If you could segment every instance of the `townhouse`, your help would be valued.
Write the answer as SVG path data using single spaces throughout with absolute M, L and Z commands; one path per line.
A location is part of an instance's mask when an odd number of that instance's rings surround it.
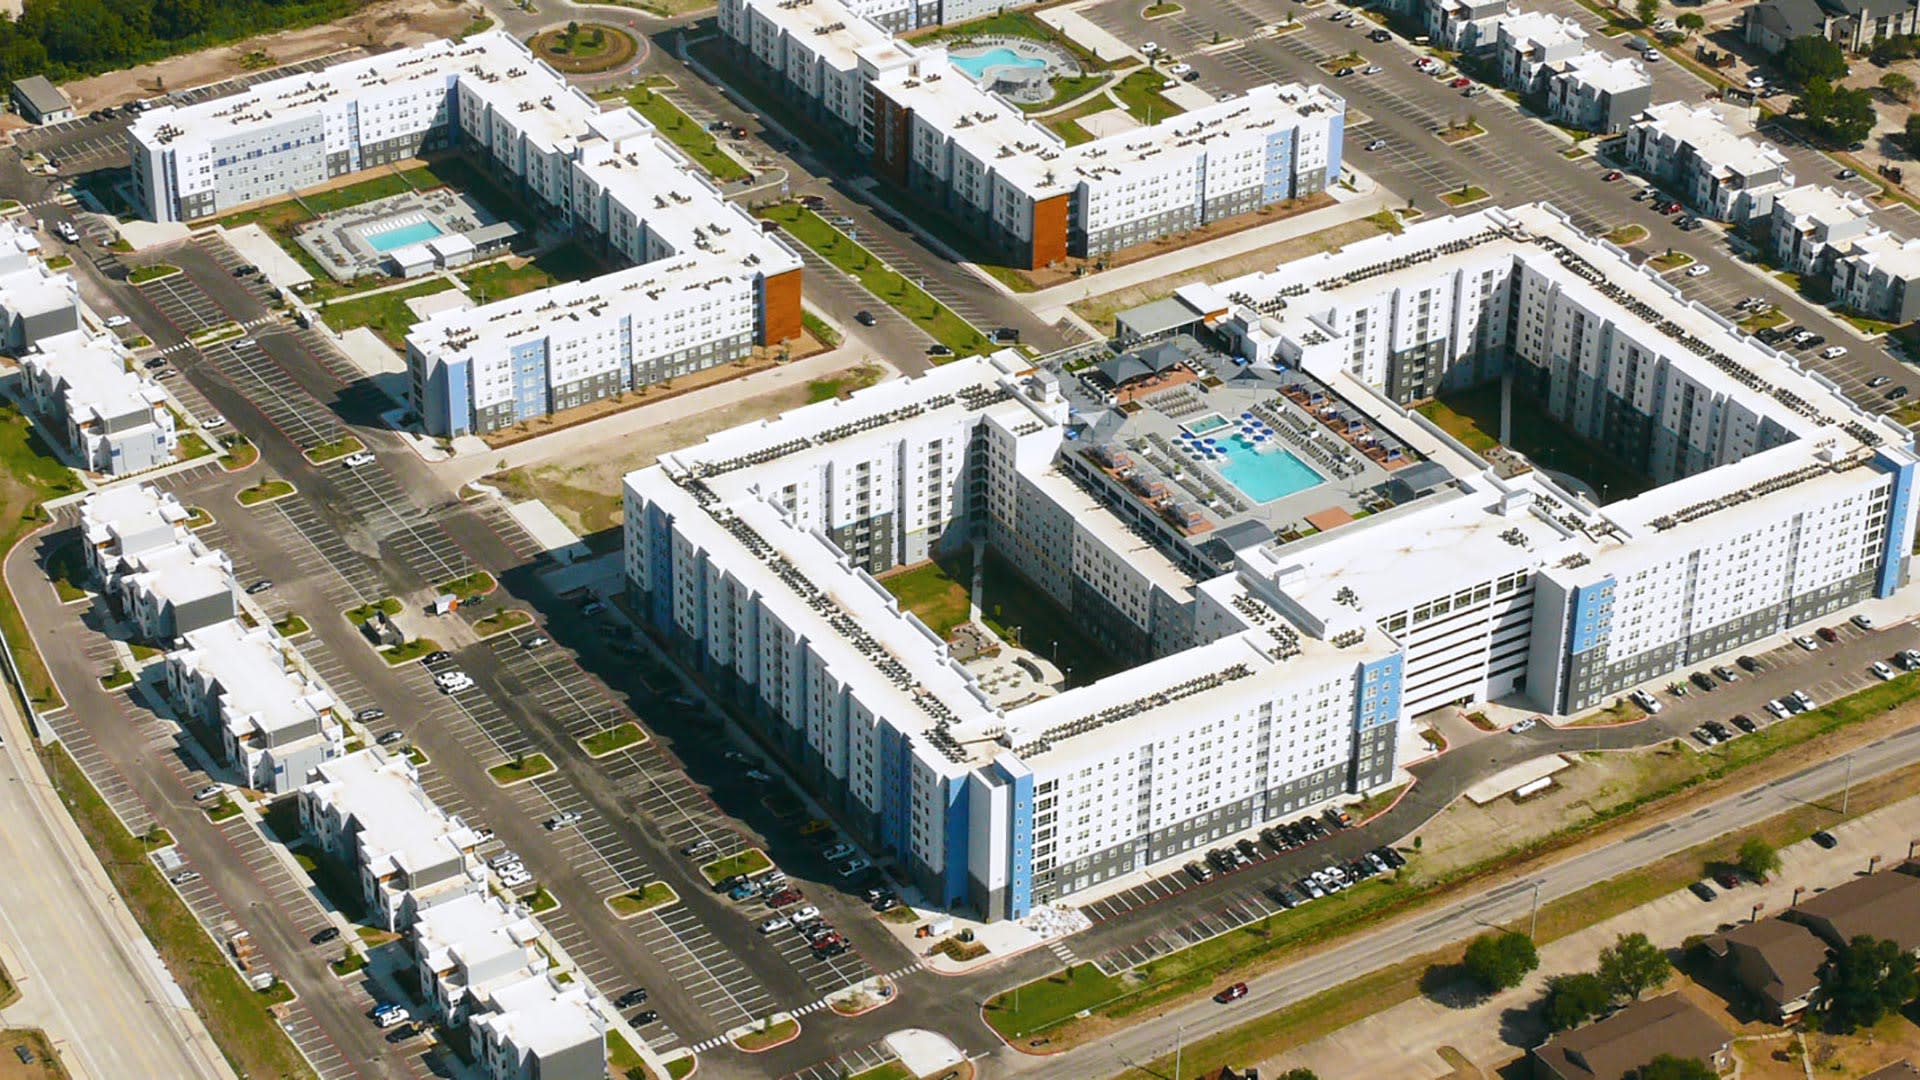
M 1652 180 L 1678 191 L 1696 212 L 1737 225 L 1770 214 L 1773 196 L 1795 186 L 1784 155 L 1774 146 L 1735 133 L 1724 118 L 1710 106 L 1695 107 L 1679 100 L 1648 107 L 1627 130 L 1623 155 L 1631 168 Z
M 180 634 L 183 644 L 165 656 L 165 686 L 169 697 L 182 715 L 218 735 L 224 763 L 238 772 L 246 786 L 272 794 L 290 793 L 303 783 L 311 771 L 341 758 L 345 748 L 344 712 L 335 698 L 305 667 L 294 649 L 269 626 L 249 627 L 232 618 Z
M 1832 274 L 1837 257 L 1853 241 L 1877 231 L 1871 219 L 1872 208 L 1861 196 L 1821 185 L 1803 185 L 1777 194 L 1769 217 L 1767 234 L 1773 262 L 1802 276 L 1825 278 Z
M 299 790 L 300 819 L 304 830 L 327 856 L 337 861 L 358 879 L 367 911 L 365 921 L 393 932 L 405 931 L 428 909 L 485 892 L 485 871 L 472 856 L 480 841 L 473 828 L 437 807 L 419 784 L 416 769 L 404 758 L 387 759 L 374 751 L 362 751 L 315 765 Z
M 85 471 L 122 477 L 173 462 L 178 443 L 174 415 L 159 384 L 134 368 L 129 354 L 115 338 L 82 329 L 38 338 L 20 361 L 29 403 Z

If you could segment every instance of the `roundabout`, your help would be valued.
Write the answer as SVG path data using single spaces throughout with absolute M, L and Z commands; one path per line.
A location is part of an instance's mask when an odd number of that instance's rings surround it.
M 548 29 L 537 34 L 528 42 L 533 54 L 563 74 L 597 74 L 613 71 L 633 62 L 639 52 L 638 41 L 626 30 L 608 24 L 570 22 L 563 27 Z

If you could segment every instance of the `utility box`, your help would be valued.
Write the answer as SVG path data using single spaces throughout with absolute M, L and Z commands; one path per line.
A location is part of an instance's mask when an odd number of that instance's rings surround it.
M 438 596 L 431 604 L 429 610 L 432 615 L 441 616 L 450 614 L 457 610 L 459 603 L 459 599 L 456 595 L 449 593 Z

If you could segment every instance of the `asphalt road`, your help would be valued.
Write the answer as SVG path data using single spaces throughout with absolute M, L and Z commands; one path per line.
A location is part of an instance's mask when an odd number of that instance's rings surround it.
M 1789 289 L 1741 258 L 1717 224 L 1685 232 L 1631 196 L 1645 185 L 1632 176 L 1610 183 L 1601 178 L 1615 164 L 1589 157 L 1569 161 L 1557 152 L 1571 143 L 1560 130 L 1525 114 L 1496 91 L 1472 99 L 1410 66 L 1421 53 L 1399 38 L 1376 44 L 1365 37 L 1376 25 L 1361 17 L 1343 26 L 1326 18 L 1340 7 L 1286 5 L 1303 23 L 1302 29 L 1276 37 L 1254 38 L 1255 30 L 1273 24 L 1281 12 L 1235 0 L 1188 6 L 1182 14 L 1149 21 L 1140 18 L 1141 6 L 1131 0 L 1111 0 L 1080 13 L 1135 48 L 1150 39 L 1200 72 L 1199 85 L 1220 96 L 1271 81 L 1324 82 L 1349 101 L 1344 159 L 1430 214 L 1455 212 L 1439 196 L 1474 184 L 1491 196 L 1474 208 L 1547 200 L 1589 232 L 1606 232 L 1629 222 L 1647 228 L 1650 236 L 1629 250 L 1653 255 L 1672 247 L 1711 267 L 1706 277 L 1669 276 L 1684 294 L 1726 314 L 1745 295 L 1763 295 L 1794 320 L 1851 349 L 1848 355 L 1830 361 L 1802 351 L 1801 363 L 1832 378 L 1865 407 L 1882 412 L 1894 407 L 1881 390 L 1864 385 L 1879 374 L 1920 392 L 1920 374 Z M 1668 62 L 1649 65 L 1657 81 L 1653 100 L 1702 99 L 1707 86 L 1680 65 Z M 1836 165 L 1805 147 L 1784 147 L 1801 182 L 1835 183 Z M 1318 64 L 1349 52 L 1361 54 L 1360 68 L 1378 63 L 1380 73 L 1336 78 Z M 1920 232 L 1920 216 L 1900 205 L 1877 215 L 1905 236 Z M 1449 145 L 1435 131 L 1471 117 L 1487 134 Z M 1597 20 L 1573 0 L 1551 0 L 1541 6 L 1593 26 Z M 1590 39 L 1599 48 L 1621 51 L 1595 30 Z M 1374 138 L 1387 142 L 1379 151 L 1363 149 Z

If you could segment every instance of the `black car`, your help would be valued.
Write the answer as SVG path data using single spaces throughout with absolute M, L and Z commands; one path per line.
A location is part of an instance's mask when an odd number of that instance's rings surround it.
M 1837 846 L 1837 839 L 1828 831 L 1823 830 L 1812 833 L 1811 840 L 1824 849 L 1831 849 Z
M 329 926 L 312 935 L 309 940 L 313 944 L 323 944 L 338 939 L 341 935 L 340 928 L 333 926 Z
M 896 907 L 900 906 L 900 902 L 897 897 L 889 895 L 882 898 L 871 905 L 872 909 L 876 912 L 884 913 L 891 910 Z
M 1000 344 L 1006 344 L 1017 343 L 1020 339 L 1020 331 L 1015 328 L 1002 326 L 994 329 L 991 336 L 994 342 Z
M 1703 881 L 1696 881 L 1688 887 L 1691 892 L 1703 901 L 1712 901 L 1717 895 L 1712 887 Z
M 234 268 L 232 272 L 236 278 L 244 278 L 254 276 L 258 274 L 259 270 L 256 266 L 249 264 L 243 264 Z
M 1731 718 L 1731 723 L 1737 728 L 1743 732 L 1751 733 L 1757 730 L 1757 725 L 1747 714 L 1737 714 Z
M 951 348 L 943 344 L 935 343 L 928 346 L 925 353 L 930 356 L 950 356 L 954 353 Z
M 1260 853 L 1256 844 L 1250 839 L 1243 838 L 1235 841 L 1235 848 L 1250 861 L 1260 857 Z
M 1720 740 L 1725 741 L 1733 737 L 1732 732 L 1719 721 L 1708 721 L 1703 726 Z
M 1804 339 L 1800 344 L 1802 348 L 1814 348 L 1822 346 L 1826 343 L 1827 339 L 1824 335 L 1816 334 L 1810 338 Z
M 1897 401 L 1905 398 L 1910 392 L 1909 388 L 1905 385 L 1899 385 L 1888 390 L 1885 395 L 1886 399 Z
M 450 652 L 443 650 L 437 650 L 426 655 L 422 658 L 421 662 L 428 665 L 442 662 L 451 658 Z
M 1267 893 L 1271 899 L 1285 909 L 1290 909 L 1298 905 L 1300 898 L 1289 888 L 1283 884 L 1276 884 L 1268 888 Z
M 368 707 L 360 710 L 355 714 L 354 719 L 362 724 L 382 719 L 386 716 L 384 709 L 377 707 Z
M 658 1021 L 659 1017 L 655 1010 L 648 1009 L 635 1013 L 630 1022 L 636 1026 L 645 1026 Z
M 1711 692 L 1717 688 L 1717 684 L 1711 676 L 1703 672 L 1694 672 L 1689 677 L 1692 682 L 1704 691 Z
M 1743 655 L 1738 657 L 1736 662 L 1740 668 L 1749 672 L 1757 672 L 1765 670 L 1764 665 L 1754 657 Z
M 245 591 L 248 595 L 254 595 L 272 589 L 275 584 L 269 579 L 261 579 L 249 585 Z
M 1390 846 L 1382 846 L 1373 852 L 1378 855 L 1391 867 L 1395 869 L 1403 867 L 1406 863 L 1406 859 L 1397 850 Z
M 855 320 L 862 325 L 870 327 L 876 325 L 877 320 L 873 314 L 868 310 L 862 309 L 856 313 Z
M 1373 42 L 1385 42 L 1390 40 L 1391 36 L 1390 32 L 1384 29 L 1377 29 L 1369 33 L 1368 39 Z
M 648 1001 L 648 990 L 644 988 L 634 988 L 620 995 L 615 1001 L 616 1007 L 622 1009 L 630 1008 Z
M 1210 879 L 1213 875 L 1212 871 L 1202 862 L 1195 860 L 1185 864 L 1184 871 L 1197 882 L 1204 882 Z

